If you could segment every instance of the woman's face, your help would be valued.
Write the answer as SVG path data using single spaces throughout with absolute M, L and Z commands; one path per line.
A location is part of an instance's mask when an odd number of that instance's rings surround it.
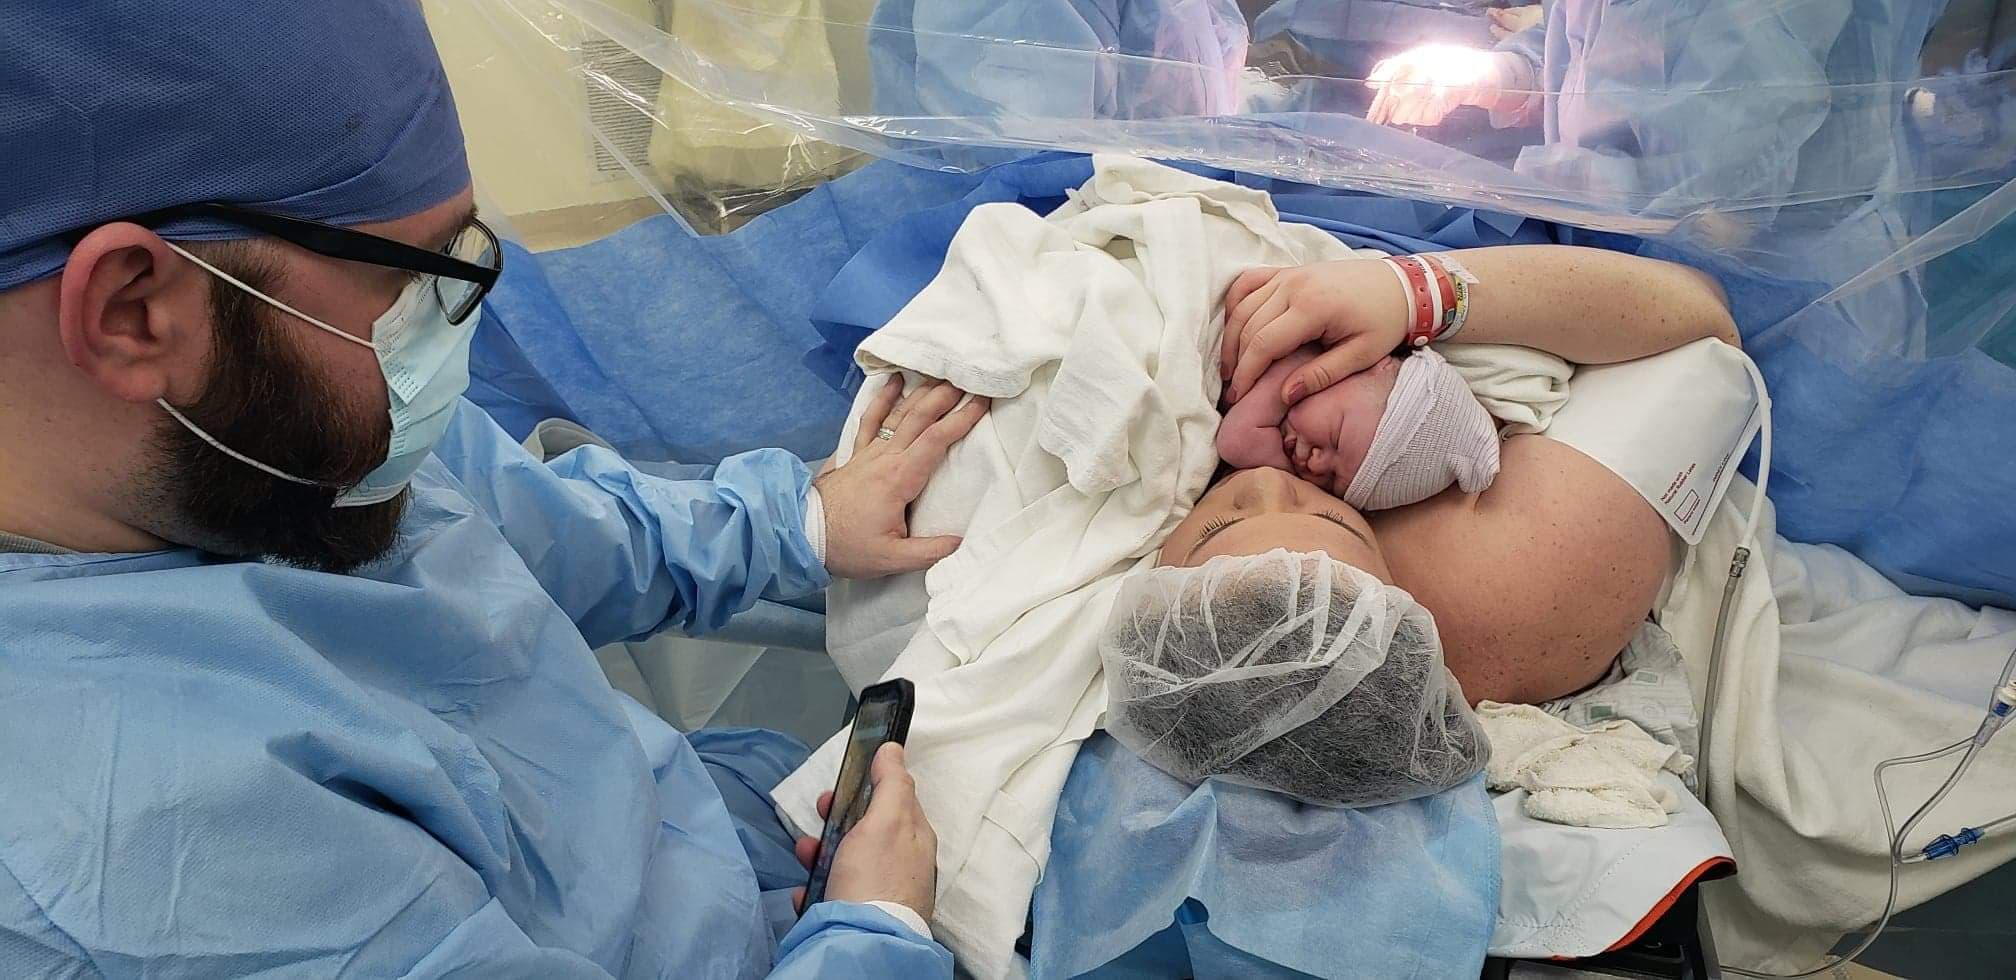
M 1320 552 L 1364 570 L 1391 585 L 1391 575 L 1368 524 L 1356 510 L 1315 485 L 1275 468 L 1256 468 L 1236 472 L 1213 486 L 1165 542 L 1159 560 L 1164 566 L 1195 566 L 1224 555 L 1258 555 L 1280 547 L 1295 552 Z

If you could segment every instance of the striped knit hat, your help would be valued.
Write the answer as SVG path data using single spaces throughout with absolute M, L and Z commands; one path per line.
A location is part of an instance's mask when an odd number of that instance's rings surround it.
M 1431 497 L 1456 482 L 1466 492 L 1477 492 L 1489 486 L 1500 467 L 1499 439 L 1495 425 L 1460 374 L 1432 349 L 1415 350 L 1403 363 L 1365 459 L 1344 495 L 1344 501 L 1361 510 L 1380 510 L 1406 505 Z

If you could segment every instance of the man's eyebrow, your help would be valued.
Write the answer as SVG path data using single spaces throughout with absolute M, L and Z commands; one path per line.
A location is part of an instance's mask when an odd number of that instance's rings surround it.
M 477 206 L 473 202 L 459 214 L 457 220 L 450 231 L 434 245 L 436 250 L 444 252 L 452 246 L 459 237 L 475 223 L 478 212 Z
M 1226 521 L 1211 529 L 1196 541 L 1185 557 L 1186 562 L 1206 543 L 1220 533 L 1239 523 L 1246 518 L 1241 517 Z

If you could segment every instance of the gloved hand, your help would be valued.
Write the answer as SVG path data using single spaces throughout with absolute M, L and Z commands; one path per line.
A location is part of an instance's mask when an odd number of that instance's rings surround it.
M 1514 82 L 1516 67 L 1509 59 L 1519 59 L 1516 53 L 1486 51 L 1451 45 L 1425 45 L 1384 60 L 1375 67 L 1366 83 L 1376 93 L 1365 119 L 1378 124 L 1413 126 L 1437 126 L 1458 106 L 1493 106 Z
M 989 408 L 988 399 L 976 398 L 954 411 L 964 393 L 943 380 L 921 385 L 905 396 L 900 376 L 888 382 L 862 416 L 853 454 L 846 464 L 821 474 L 814 480 L 823 501 L 827 540 L 826 566 L 832 575 L 851 578 L 871 578 L 924 569 L 952 553 L 961 543 L 958 537 L 911 538 L 907 529 L 907 508 L 921 493 L 951 447 L 970 432 Z
M 1545 15 L 1543 9 L 1538 3 L 1525 6 L 1488 9 L 1487 14 L 1490 21 L 1489 31 L 1494 41 L 1501 41 L 1508 37 L 1522 32 L 1540 23 Z

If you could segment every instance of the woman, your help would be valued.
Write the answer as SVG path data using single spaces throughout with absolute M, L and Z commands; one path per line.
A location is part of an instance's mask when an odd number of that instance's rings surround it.
M 1658 511 L 1604 464 L 1547 435 L 1524 434 L 1504 441 L 1497 480 L 1480 494 L 1450 490 L 1414 505 L 1364 516 L 1315 486 L 1280 471 L 1249 469 L 1215 484 L 1163 545 L 1164 565 L 1198 565 L 1218 555 L 1320 550 L 1404 589 L 1435 615 L 1449 669 L 1470 699 L 1533 703 L 1564 696 L 1597 680 L 1648 613 L 1670 569 L 1673 539 Z M 1534 347 L 1581 365 L 1645 358 L 1706 337 L 1739 343 L 1720 288 L 1706 275 L 1682 266 L 1613 252 L 1560 246 L 1512 246 L 1455 253 L 1479 281 L 1461 341 Z M 1240 276 L 1228 293 L 1222 363 L 1230 399 L 1246 392 L 1273 361 L 1308 343 L 1322 343 L 1328 351 L 1291 376 L 1283 391 L 1291 403 L 1371 365 L 1401 344 L 1409 317 L 1405 293 L 1385 262 L 1346 260 L 1287 269 L 1257 269 Z
M 1488 752 L 1466 700 L 1546 701 L 1594 682 L 1654 606 L 1674 539 L 1657 510 L 1602 463 L 1549 435 L 1516 435 L 1504 441 L 1496 482 L 1477 495 L 1454 489 L 1408 507 L 1365 514 L 1283 470 L 1249 469 L 1218 480 L 1163 542 L 1157 568 L 1131 573 L 1101 636 L 1111 738 L 1088 741 L 1059 806 L 1054 855 L 1036 900 L 1036 949 L 1052 962 L 1141 964 L 1156 957 L 1236 958 L 1224 976 L 1327 972 L 1348 961 L 1355 975 L 1476 975 L 1499 907 L 1497 819 L 1474 775 Z M 1706 337 L 1737 340 L 1717 287 L 1686 268 L 1600 251 L 1533 245 L 1459 253 L 1479 281 L 1461 340 L 1533 346 L 1581 363 L 1636 360 Z M 1330 349 L 1287 379 L 1306 396 L 1373 364 L 1400 344 L 1408 314 L 1401 285 L 1382 261 L 1349 260 L 1244 274 L 1230 290 L 1223 362 L 1229 394 L 1248 393 L 1275 359 L 1318 341 Z M 1196 899 L 1210 907 L 1210 925 L 1172 927 L 1130 952 L 1112 936 Z M 1278 906 L 1278 895 L 1298 896 L 1295 911 Z

